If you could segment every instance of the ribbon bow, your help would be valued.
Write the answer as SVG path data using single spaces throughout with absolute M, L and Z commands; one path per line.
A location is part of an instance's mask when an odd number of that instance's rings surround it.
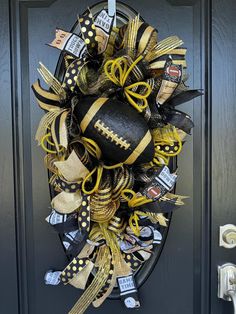
M 113 60 L 109 60 L 105 63 L 104 68 L 105 73 L 110 80 L 116 85 L 120 87 L 124 88 L 124 93 L 127 99 L 132 106 L 141 113 L 148 105 L 147 99 L 151 92 L 151 86 L 146 82 L 136 82 L 130 85 L 126 86 L 125 85 L 130 73 L 134 70 L 135 66 L 142 60 L 143 56 L 139 56 L 130 66 L 127 58 L 123 56 Z M 143 87 L 146 91 L 142 94 L 135 91 L 138 87 Z M 138 104 L 138 100 L 142 100 L 142 105 Z

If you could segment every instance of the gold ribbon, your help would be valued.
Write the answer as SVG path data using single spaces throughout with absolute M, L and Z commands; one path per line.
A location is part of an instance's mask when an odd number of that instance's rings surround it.
M 62 214 L 68 214 L 73 212 L 81 206 L 82 202 L 82 197 L 80 192 L 79 191 L 75 193 L 68 193 L 64 191 L 63 191 L 57 195 L 52 199 L 51 204 L 54 209 L 58 212 Z
M 128 101 L 137 111 L 142 112 L 148 105 L 147 99 L 151 92 L 151 86 L 146 82 L 136 82 L 130 85 L 126 86 L 125 85 L 129 75 L 135 67 L 143 58 L 141 54 L 130 66 L 126 57 L 120 57 L 113 60 L 109 60 L 105 63 L 104 68 L 105 73 L 110 80 L 116 85 L 124 88 L 124 93 Z M 140 86 L 145 88 L 145 92 L 142 94 L 133 91 Z M 137 103 L 141 100 L 141 104 Z
M 69 312 L 69 314 L 81 314 L 85 312 L 88 307 L 93 301 L 96 297 L 99 292 L 105 284 L 109 275 L 110 268 L 109 253 L 109 249 L 107 246 L 103 246 L 99 248 L 97 263 L 98 269 L 96 275 L 91 283 L 85 291 L 80 298 Z
M 60 173 L 67 181 L 72 182 L 77 182 L 82 180 L 88 175 L 89 171 L 84 165 L 76 153 L 74 149 L 67 159 L 62 161 L 55 161 L 54 164 L 57 168 Z

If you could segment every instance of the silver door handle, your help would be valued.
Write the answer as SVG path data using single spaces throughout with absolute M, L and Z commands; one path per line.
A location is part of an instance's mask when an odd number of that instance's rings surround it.
M 228 263 L 221 266 L 218 266 L 218 297 L 226 301 L 230 301 L 233 302 L 234 312 L 234 314 L 236 314 L 236 265 L 235 265 L 231 263 Z
M 234 310 L 234 314 L 236 314 L 236 291 L 231 290 L 227 292 L 229 293 L 228 294 L 231 299 L 233 303 Z

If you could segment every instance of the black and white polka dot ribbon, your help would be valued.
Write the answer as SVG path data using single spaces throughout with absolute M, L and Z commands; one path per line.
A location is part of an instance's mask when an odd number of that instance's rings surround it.
M 89 260 L 86 256 L 86 258 L 83 258 L 75 257 L 67 267 L 61 272 L 60 277 L 61 280 L 64 285 L 68 284 L 72 278 L 78 274 L 78 273 L 84 269 L 89 262 Z
M 90 56 L 93 56 L 97 54 L 98 40 L 97 42 L 96 33 L 96 25 L 95 27 L 93 16 L 89 9 L 85 15 L 79 15 L 79 22 L 81 31 L 81 35 L 87 48 L 87 50 Z
M 80 210 L 78 212 L 78 224 L 82 234 L 87 235 L 89 235 L 88 234 L 90 230 L 90 196 L 86 195 L 88 194 L 83 194 L 82 198 L 82 202 Z

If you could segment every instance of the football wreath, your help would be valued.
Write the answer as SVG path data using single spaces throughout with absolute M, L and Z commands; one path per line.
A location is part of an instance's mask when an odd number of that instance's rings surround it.
M 183 205 L 184 196 L 174 194 L 177 176 L 173 161 L 181 151 L 186 135 L 190 133 L 193 123 L 188 115 L 175 108 L 181 104 L 201 95 L 201 91 L 188 89 L 186 82 L 186 49 L 182 46 L 183 42 L 178 36 L 172 36 L 162 40 L 158 40 L 158 31 L 144 21 L 138 14 L 122 25 L 116 26 L 116 16 L 108 15 L 106 7 L 94 15 L 89 9 L 78 17 L 79 32 L 68 32 L 57 28 L 55 38 L 49 45 L 61 50 L 62 67 L 65 69 L 63 77 L 55 77 L 41 62 L 38 70 L 44 81 L 49 85 L 49 90 L 44 89 L 38 80 L 32 87 L 38 103 L 45 113 L 39 124 L 36 139 L 46 153 L 45 162 L 50 174 L 50 184 L 54 192 L 51 204 L 52 210 L 46 220 L 59 234 L 69 262 L 62 271 L 48 271 L 45 276 L 45 284 L 69 284 L 85 291 L 69 313 L 84 313 L 91 303 L 96 307 L 100 306 L 115 288 L 119 290 L 120 297 L 127 308 L 139 308 L 140 304 L 136 282 L 136 275 L 160 246 L 163 241 L 162 231 L 167 225 L 167 214 Z

